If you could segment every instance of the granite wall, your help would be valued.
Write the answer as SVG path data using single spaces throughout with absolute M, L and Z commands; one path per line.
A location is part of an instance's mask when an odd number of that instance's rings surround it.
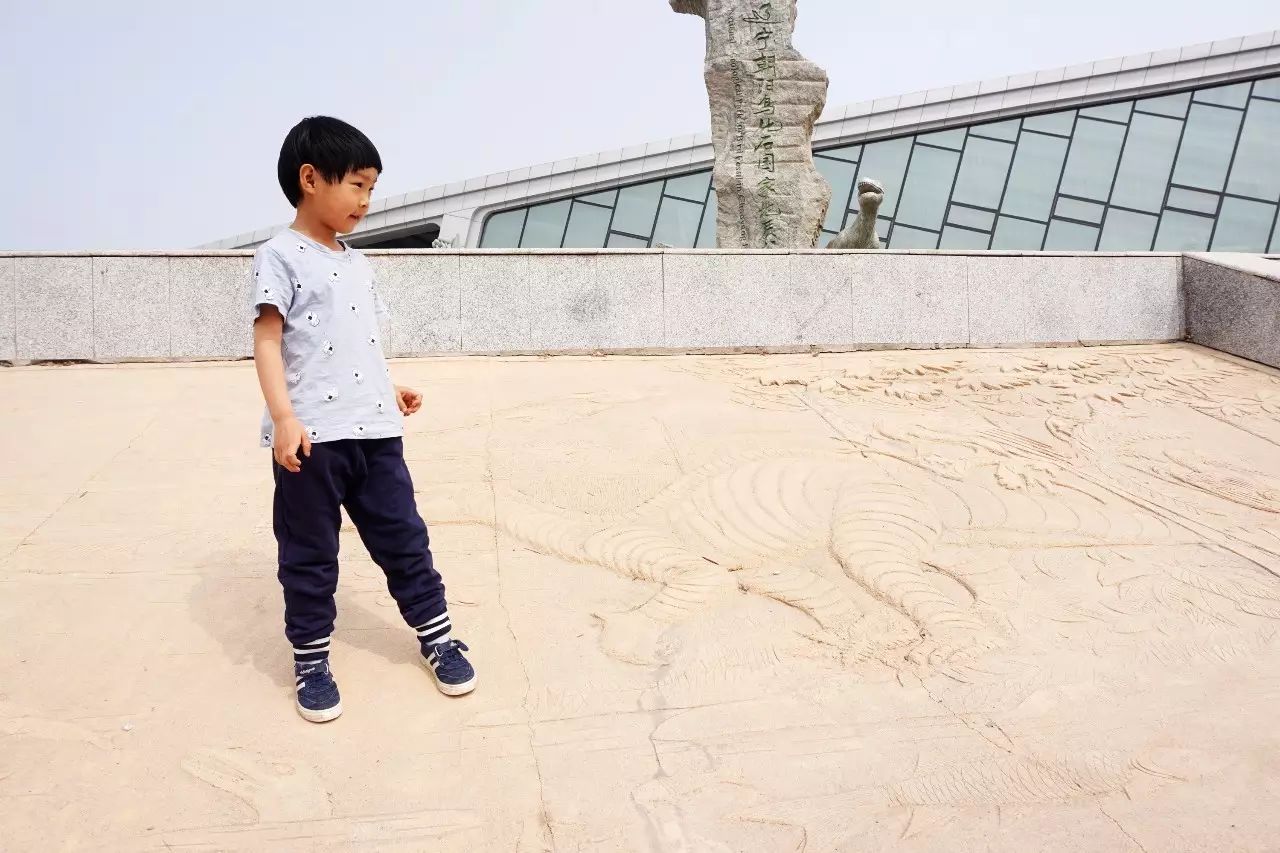
M 1185 335 L 1179 254 L 1071 254 L 635 250 L 518 252 L 472 250 L 369 253 L 393 316 L 388 352 L 395 355 L 625 351 L 781 350 L 1144 342 L 1176 340 Z M 246 253 L 57 255 L 0 254 L 0 361 L 225 359 L 247 357 L 251 348 L 246 296 L 251 261 Z
M 1194 342 L 1272 366 L 1280 369 L 1280 257 L 1227 254 L 1187 255 L 1184 264 L 1187 334 Z

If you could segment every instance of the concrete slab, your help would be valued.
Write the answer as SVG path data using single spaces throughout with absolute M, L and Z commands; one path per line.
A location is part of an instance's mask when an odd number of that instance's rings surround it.
M 1188 334 L 1194 342 L 1280 368 L 1280 261 L 1254 256 L 1215 255 L 1188 256 L 1184 264 Z
M 656 250 L 377 251 L 370 255 L 391 313 L 387 350 L 393 355 L 635 353 L 907 347 L 1002 346 L 1071 343 L 1147 343 L 1181 338 L 1184 318 L 1180 287 L 1181 255 L 890 251 L 869 253 Z M 14 339 L 8 359 L 3 334 L 6 301 L 0 295 L 0 361 L 91 359 L 97 361 L 239 358 L 249 354 L 248 256 L 171 253 L 4 257 L 0 252 L 0 294 L 7 265 L 14 272 Z M 48 325 L 55 310 L 66 323 Z
M 977 346 L 1173 341 L 1183 338 L 1184 314 L 1178 275 L 1180 264 L 1178 257 L 1151 255 L 1073 255 L 1029 254 L 1018 257 L 969 257 L 969 317 L 971 342 Z
M 850 283 L 846 265 L 837 256 L 770 254 L 721 255 L 668 253 L 664 258 L 666 347 L 679 348 L 788 347 L 815 345 L 846 345 L 851 329 Z
M 0 257 L 0 361 L 10 361 L 16 358 L 16 305 L 15 282 L 15 259 Z
M 969 309 L 971 342 L 975 345 L 1077 343 L 1078 337 L 1080 304 L 1082 300 L 1080 263 L 1076 258 L 1043 256 L 971 259 L 969 263 Z
M 388 307 L 391 325 L 388 352 L 395 355 L 411 354 L 418 355 L 457 353 L 461 347 L 462 326 L 460 312 L 462 303 L 459 258 L 455 253 L 404 256 L 371 256 L 370 261 L 375 270 L 379 292 Z
M 173 357 L 184 359 L 218 359 L 252 356 L 252 324 L 247 283 L 251 281 L 252 261 L 249 257 L 216 256 L 212 257 L 174 257 L 169 259 L 170 277 L 169 331 Z
M 1257 254 L 1222 252 L 1190 253 L 1184 257 L 1248 273 L 1280 283 L 1280 254 Z
M 0 369 L 0 445 L 22 451 L 0 455 L 0 785 L 5 849 L 370 851 L 733 850 L 1269 850 L 1280 827 L 1280 745 L 1271 735 L 1280 688 L 1280 373 L 1190 345 L 712 357 L 452 358 L 393 363 L 395 379 L 425 392 L 425 410 L 408 422 L 407 455 L 457 628 L 479 669 L 480 689 L 457 701 L 436 694 L 378 571 L 346 528 L 333 659 L 346 713 L 322 728 L 296 716 L 274 564 L 268 458 L 256 445 L 259 402 L 251 364 L 45 367 Z
M 535 351 L 614 350 L 652 347 L 663 336 L 663 257 L 656 254 L 625 253 L 612 255 L 586 254 L 546 258 L 532 268 L 533 279 L 530 295 L 531 336 L 527 348 Z
M 1121 343 L 1162 342 L 1183 339 L 1185 331 L 1185 311 L 1179 277 L 1181 261 L 1173 256 L 1085 256 L 1078 259 L 1083 272 L 1080 278 L 1080 315 L 1079 340 L 1085 343 Z
M 965 346 L 969 340 L 967 295 L 969 258 L 957 255 L 923 254 L 888 256 L 877 252 L 846 256 L 853 269 L 854 334 L 850 340 L 897 346 Z
M 748 325 L 757 333 L 766 332 L 772 336 L 785 335 L 785 331 L 778 328 L 774 316 L 762 317 L 753 316 L 756 308 L 747 301 L 746 294 L 756 295 L 788 289 L 790 279 L 790 257 L 783 255 L 719 255 L 670 253 L 664 257 L 665 307 L 665 344 L 675 348 L 722 348 L 767 344 L 763 339 L 749 343 Z
M 102 361 L 169 358 L 171 354 L 170 297 L 170 259 L 166 257 L 141 257 L 104 256 L 93 258 L 94 359 Z
M 17 357 L 24 360 L 87 360 L 93 357 L 94 327 L 92 260 L 89 256 L 72 257 L 18 257 L 14 259 L 15 292 L 20 295 L 15 306 Z
M 513 254 L 493 257 L 459 256 L 461 298 L 460 314 L 461 326 L 461 348 L 469 352 L 491 352 L 525 348 L 531 332 L 531 318 L 529 310 L 532 274 L 529 256 Z

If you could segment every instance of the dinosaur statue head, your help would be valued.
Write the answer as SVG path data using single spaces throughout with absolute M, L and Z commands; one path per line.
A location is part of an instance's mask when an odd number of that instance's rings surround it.
M 859 207 L 862 213 L 873 221 L 877 215 L 884 198 L 884 187 L 878 181 L 868 178 L 859 179 L 857 187 Z
M 873 179 L 863 177 L 857 183 L 859 213 L 853 222 L 833 238 L 827 246 L 831 249 L 880 249 L 883 245 L 876 233 L 877 214 L 884 198 L 884 189 L 881 183 Z

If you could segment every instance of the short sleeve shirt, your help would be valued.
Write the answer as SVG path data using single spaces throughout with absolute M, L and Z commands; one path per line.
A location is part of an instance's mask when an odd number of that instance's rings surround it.
M 251 303 L 256 319 L 267 304 L 275 307 L 284 318 L 282 350 L 287 385 L 294 412 L 313 442 L 398 437 L 403 436 L 403 421 L 380 343 L 386 312 L 377 290 L 372 266 L 361 253 L 343 245 L 343 251 L 335 251 L 293 230 L 285 230 L 257 249 L 254 259 Z M 264 412 L 259 439 L 261 446 L 272 447 L 274 436 L 270 412 Z

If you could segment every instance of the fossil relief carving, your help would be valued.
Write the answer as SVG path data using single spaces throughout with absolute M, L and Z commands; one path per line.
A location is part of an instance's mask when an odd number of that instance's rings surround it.
M 1050 350 L 1015 354 L 941 353 L 865 356 L 853 366 L 823 368 L 821 360 L 795 360 L 796 367 L 761 371 L 748 359 L 697 362 L 689 368 L 703 381 L 729 386 L 738 405 L 761 414 L 803 415 L 822 424 L 830 442 L 821 448 L 733 448 L 677 478 L 655 495 L 615 514 L 585 513 L 549 506 L 509 482 L 495 483 L 495 496 L 440 503 L 439 520 L 493 525 L 528 549 L 644 583 L 654 594 L 632 611 L 600 614 L 602 649 L 617 659 L 650 665 L 664 658 L 663 635 L 673 626 L 696 622 L 746 593 L 804 615 L 801 638 L 848 667 L 869 661 L 914 672 L 959 671 L 990 655 L 1014 656 L 1029 637 L 1016 616 L 1031 585 L 1011 570 L 998 570 L 1014 554 L 1067 553 L 1076 568 L 1049 589 L 1053 612 L 1070 613 L 1093 631 L 1129 631 L 1151 638 L 1184 621 L 1214 631 L 1233 624 L 1216 613 L 1222 601 L 1253 628 L 1280 615 L 1274 603 L 1280 566 L 1280 480 L 1231 455 L 1230 443 L 1205 441 L 1202 429 L 1247 430 L 1277 407 L 1276 397 L 1251 390 L 1232 407 L 1207 406 L 1227 389 L 1257 385 L 1245 368 L 1176 351 L 1136 347 L 1109 351 Z M 1143 566 L 1159 553 L 1161 568 L 1119 583 L 1084 577 L 1110 551 Z M 1205 568 L 1229 566 L 1225 576 Z

